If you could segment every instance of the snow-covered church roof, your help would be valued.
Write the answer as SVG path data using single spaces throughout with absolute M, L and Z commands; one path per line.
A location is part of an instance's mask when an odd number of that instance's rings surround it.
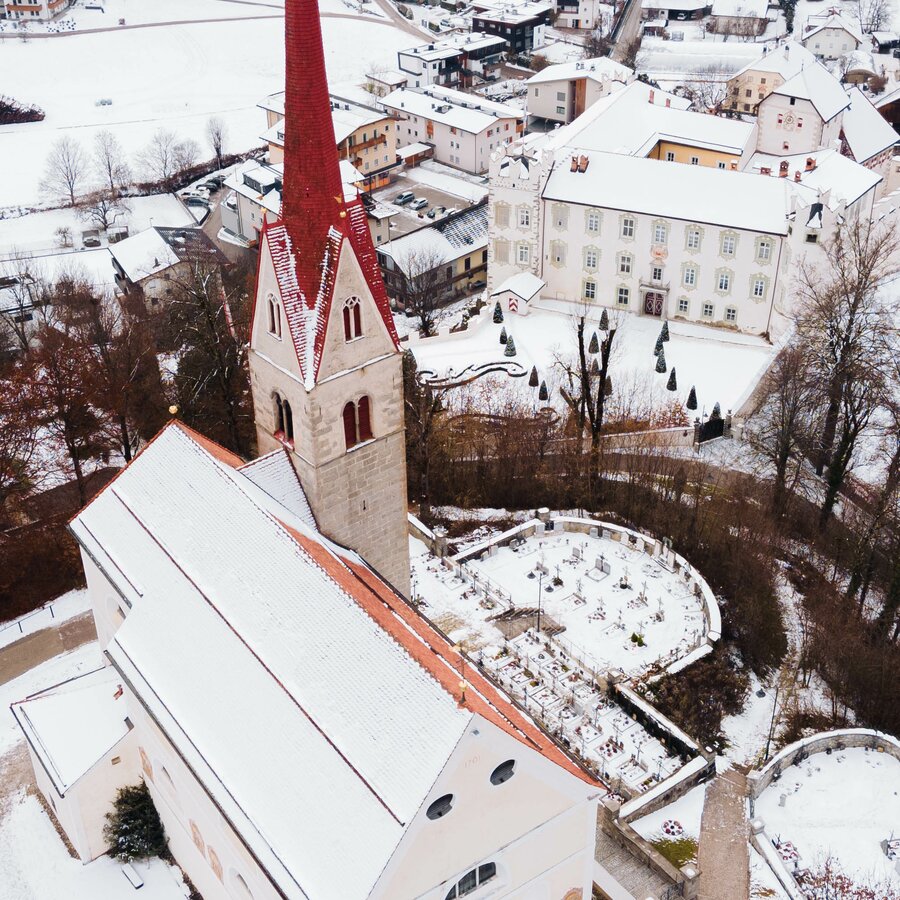
M 285 896 L 346 900 L 366 897 L 474 716 L 482 717 L 586 781 L 594 783 L 499 690 L 468 666 L 465 702 L 460 702 L 460 658 L 448 642 L 351 552 L 335 546 L 311 527 L 291 490 L 277 459 L 264 458 L 248 466 L 173 422 L 72 521 L 73 533 L 131 606 L 106 652 Z

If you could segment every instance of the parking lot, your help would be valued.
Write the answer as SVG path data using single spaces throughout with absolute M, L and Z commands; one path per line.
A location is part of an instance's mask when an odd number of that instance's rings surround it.
M 391 238 L 399 237 L 439 220 L 446 214 L 440 211 L 440 206 L 447 210 L 463 210 L 471 204 L 467 200 L 426 185 L 410 183 L 401 178 L 398 182 L 373 194 L 374 198 L 396 213 L 391 223 Z M 429 205 L 417 211 L 410 209 L 409 204 L 399 206 L 392 202 L 397 197 L 407 191 L 412 191 L 416 198 L 425 198 Z M 429 218 L 427 214 L 434 209 L 439 209 L 434 218 Z

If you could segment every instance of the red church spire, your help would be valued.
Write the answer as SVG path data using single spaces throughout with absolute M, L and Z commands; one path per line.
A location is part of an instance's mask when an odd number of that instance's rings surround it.
M 282 216 L 296 251 L 303 256 L 311 256 L 320 262 L 330 225 L 345 233 L 343 191 L 335 139 L 325 65 L 321 27 L 317 0 L 285 0 L 285 36 L 286 68 L 284 179 Z M 318 285 L 300 284 L 307 296 L 315 296 Z

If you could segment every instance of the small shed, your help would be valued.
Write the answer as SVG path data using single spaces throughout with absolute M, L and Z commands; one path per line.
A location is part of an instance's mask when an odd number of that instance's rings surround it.
M 123 688 L 117 671 L 104 667 L 48 688 L 12 705 L 11 709 L 26 739 L 37 785 L 82 862 L 88 862 L 107 852 L 109 848 L 103 834 L 106 813 L 110 811 L 118 789 L 138 783 L 141 778 L 141 767 Z
M 506 311 L 520 315 L 527 315 L 531 301 L 540 296 L 540 292 L 545 286 L 545 282 L 531 273 L 521 272 L 511 276 L 501 283 L 491 294 L 492 299 L 499 302 Z

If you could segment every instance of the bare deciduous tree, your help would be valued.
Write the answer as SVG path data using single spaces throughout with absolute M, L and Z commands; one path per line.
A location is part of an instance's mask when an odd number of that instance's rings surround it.
M 223 169 L 224 144 L 227 138 L 227 129 L 224 121 L 218 117 L 213 117 L 208 120 L 206 128 L 206 135 L 213 153 L 216 159 L 217 169 Z
M 106 231 L 127 213 L 131 211 L 130 205 L 118 195 L 105 189 L 93 192 L 83 197 L 79 204 L 78 214 L 82 220 L 101 230 Z
M 438 247 L 425 245 L 410 249 L 400 261 L 405 276 L 403 285 L 402 298 L 407 309 L 412 311 L 418 319 L 420 332 L 424 336 L 430 336 L 434 332 L 437 311 L 441 304 L 447 284 L 445 269 L 446 260 L 444 252 Z
M 719 65 L 713 64 L 698 71 L 684 86 L 685 94 L 691 101 L 693 108 L 699 111 L 719 113 L 728 97 L 728 70 Z
M 185 170 L 195 165 L 199 154 L 199 145 L 192 139 L 179 141 L 174 132 L 161 129 L 154 133 L 150 143 L 142 153 L 140 159 L 145 171 L 150 178 L 163 182 L 168 186 L 172 185 L 176 177 Z
M 43 191 L 54 198 L 74 207 L 87 176 L 89 167 L 87 158 L 80 144 L 69 136 L 63 136 L 53 143 L 46 164 Z
M 130 182 L 132 177 L 130 168 L 126 160 L 124 152 L 118 140 L 113 133 L 108 130 L 102 130 L 96 134 L 94 141 L 94 165 L 100 180 L 110 195 L 117 196 Z

